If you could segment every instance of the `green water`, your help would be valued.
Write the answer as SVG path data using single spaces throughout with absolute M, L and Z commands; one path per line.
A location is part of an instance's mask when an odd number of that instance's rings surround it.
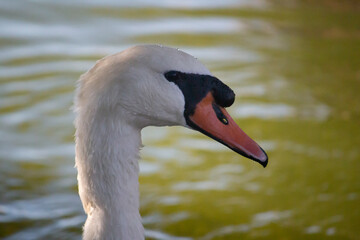
M 75 83 L 80 74 L 92 66 L 97 59 L 139 43 L 156 43 L 177 47 L 197 57 L 219 78 L 233 88 L 237 95 L 236 102 L 229 110 L 239 125 L 267 151 L 270 161 L 267 168 L 240 156 L 199 133 L 178 127 L 166 128 L 148 128 L 144 130 L 140 180 L 141 186 L 141 212 L 148 239 L 360 239 L 360 94 L 360 7 L 357 1 L 217 1 L 155 1 L 151 3 L 139 1 L 76 1 L 0 1 L 0 239 L 79 239 L 85 218 L 77 193 L 76 172 L 74 168 L 73 114 L 70 110 Z

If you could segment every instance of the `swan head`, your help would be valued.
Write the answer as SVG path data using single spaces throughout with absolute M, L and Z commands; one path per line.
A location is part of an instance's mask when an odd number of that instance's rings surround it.
M 239 154 L 256 161 L 265 167 L 269 159 L 264 150 L 240 129 L 225 109 L 233 104 L 236 96 L 231 89 L 214 76 L 205 66 L 192 56 L 179 50 L 167 47 L 155 45 L 140 45 L 128 49 L 124 51 L 104 58 L 98 61 L 96 65 L 80 78 L 75 107 L 80 112 L 100 112 L 104 117 L 119 118 L 131 125 L 140 129 L 147 126 L 169 126 L 178 125 L 187 127 L 198 131 L 225 145 Z

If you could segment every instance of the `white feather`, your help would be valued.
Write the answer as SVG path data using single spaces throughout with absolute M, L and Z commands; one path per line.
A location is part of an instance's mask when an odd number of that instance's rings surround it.
M 131 240 L 144 239 L 144 232 L 139 211 L 139 184 L 138 179 L 139 167 L 138 163 L 141 144 L 141 128 L 152 125 L 157 126 L 179 125 L 187 126 L 183 116 L 185 100 L 183 94 L 175 84 L 166 80 L 163 74 L 167 71 L 174 70 L 190 73 L 211 74 L 204 66 L 193 57 L 181 51 L 175 49 L 153 45 L 143 45 L 134 47 L 117 54 L 106 57 L 97 62 L 95 66 L 80 77 L 76 94 L 75 103 L 76 118 L 75 122 L 76 132 L 76 165 L 78 173 L 79 194 L 85 211 L 88 215 L 84 228 L 83 239 L 88 240 L 110 240 L 114 239 Z

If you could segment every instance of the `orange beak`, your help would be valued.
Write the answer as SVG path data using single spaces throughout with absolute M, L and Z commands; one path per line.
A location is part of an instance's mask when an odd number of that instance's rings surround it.
M 244 156 L 260 163 L 265 168 L 269 160 L 264 150 L 241 129 L 233 120 L 225 109 L 216 104 L 213 96 L 210 91 L 196 106 L 193 114 L 188 118 L 191 122 L 190 126 L 196 130 L 197 130 L 227 146 L 236 152 Z

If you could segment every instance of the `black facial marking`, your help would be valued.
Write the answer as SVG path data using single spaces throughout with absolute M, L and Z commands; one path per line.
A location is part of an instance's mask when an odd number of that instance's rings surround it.
M 179 87 L 183 94 L 185 98 L 185 108 L 184 115 L 186 120 L 188 121 L 188 117 L 194 114 L 195 108 L 198 103 L 210 92 L 213 94 L 216 104 L 222 107 L 228 107 L 232 105 L 235 99 L 235 94 L 230 88 L 215 77 L 208 75 L 185 73 L 177 71 L 167 71 L 164 75 L 167 80 L 175 83 Z M 224 123 L 224 121 L 219 119 L 220 121 Z M 215 113 L 217 111 L 214 109 Z
M 179 87 L 183 94 L 185 99 L 185 106 L 184 115 L 187 125 L 196 130 L 206 135 L 223 144 L 238 153 L 259 163 L 264 167 L 267 165 L 267 161 L 261 161 L 237 148 L 232 147 L 219 138 L 211 134 L 193 123 L 189 117 L 193 115 L 197 104 L 210 92 L 212 92 L 215 101 L 212 105 L 214 111 L 219 121 L 226 125 L 229 124 L 228 120 L 221 110 L 219 106 L 224 107 L 228 107 L 232 105 L 235 99 L 235 94 L 230 88 L 215 77 L 209 75 L 193 74 L 185 73 L 177 71 L 169 71 L 163 74 L 167 80 L 175 83 Z M 266 153 L 261 149 L 264 153 L 267 157 Z

